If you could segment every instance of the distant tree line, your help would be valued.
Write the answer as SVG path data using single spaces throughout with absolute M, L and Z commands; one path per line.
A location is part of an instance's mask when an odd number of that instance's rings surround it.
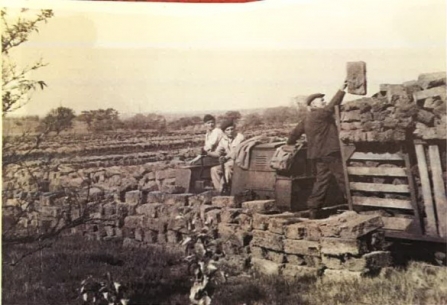
M 36 116 L 30 116 L 21 119 L 24 120 L 38 122 L 37 132 L 53 132 L 57 134 L 72 129 L 75 121 L 83 122 L 89 132 L 97 133 L 118 130 L 152 130 L 162 133 L 167 131 L 178 130 L 194 127 L 199 127 L 203 124 L 202 117 L 196 116 L 185 116 L 169 121 L 162 115 L 153 113 L 145 114 L 137 114 L 131 117 L 124 119 L 120 119 L 119 112 L 112 108 L 83 111 L 78 115 L 75 114 L 74 110 L 66 107 L 59 107 L 49 111 L 49 112 L 44 118 L 40 119 Z M 243 115 L 238 111 L 227 111 L 225 114 L 217 116 L 217 127 L 222 122 L 229 119 L 234 121 L 241 127 L 245 129 L 255 128 L 263 125 L 270 126 L 280 126 L 284 124 L 297 123 L 301 117 L 305 115 L 305 109 L 292 106 L 281 106 L 266 109 L 261 113 L 251 113 Z

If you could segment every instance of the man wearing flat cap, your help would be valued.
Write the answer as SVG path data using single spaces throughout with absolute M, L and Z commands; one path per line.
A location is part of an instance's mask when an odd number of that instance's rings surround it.
M 210 152 L 215 151 L 223 135 L 223 131 L 219 128 L 216 127 L 216 121 L 215 117 L 209 114 L 206 114 L 203 120 L 206 130 L 204 148 L 203 146 L 203 151 L 207 153 L 208 152 Z
M 211 168 L 211 176 L 214 187 L 218 191 L 222 192 L 224 181 L 223 175 L 225 174 L 225 178 L 227 183 L 229 183 L 232 177 L 234 162 L 236 155 L 236 150 L 239 144 L 244 141 L 245 137 L 240 133 L 236 132 L 236 126 L 232 120 L 227 120 L 221 123 L 221 128 L 224 133 L 215 151 L 213 152 L 209 152 L 208 155 L 218 157 L 221 164 L 224 164 L 225 173 L 223 173 L 221 165 L 215 166 Z
M 206 114 L 203 119 L 203 123 L 205 127 L 206 131 L 204 145 L 202 149 L 201 148 L 201 153 L 197 157 L 190 161 L 190 164 L 198 165 L 200 160 L 207 156 L 210 156 L 209 153 L 215 151 L 220 141 L 223 136 L 223 131 L 219 128 L 216 127 L 216 121 L 215 117 L 210 114 Z
M 337 127 L 335 123 L 334 114 L 335 106 L 339 106 L 345 96 L 346 80 L 328 104 L 324 101 L 324 94 L 318 93 L 310 95 L 306 100 L 308 111 L 306 117 L 293 130 L 288 138 L 287 145 L 295 145 L 297 140 L 305 133 L 307 140 L 307 158 L 313 160 L 316 167 L 316 180 L 314 184 L 312 192 L 308 199 L 307 204 L 310 211 L 310 218 L 314 219 L 319 217 L 320 211 L 323 206 L 330 181 L 331 173 L 335 177 L 340 189 L 344 195 L 346 193 Z

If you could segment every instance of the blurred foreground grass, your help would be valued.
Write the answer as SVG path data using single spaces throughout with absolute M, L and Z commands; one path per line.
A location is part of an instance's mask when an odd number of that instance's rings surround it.
M 26 258 L 16 266 L 6 265 L 7 258 L 27 250 L 23 247 L 14 249 L 3 249 L 2 296 L 2 303 L 14 305 L 33 304 L 37 305 L 56 304 L 82 304 L 79 294 L 80 283 L 90 275 L 102 280 L 109 271 L 115 280 L 127 286 L 130 295 L 135 304 L 164 304 L 171 300 L 177 300 L 174 304 L 187 304 L 187 299 L 190 286 L 186 267 L 181 262 L 181 258 L 178 254 L 156 248 L 150 249 L 124 248 L 120 242 L 111 242 L 87 241 L 81 238 L 65 238 L 56 242 L 51 248 L 43 249 Z
M 109 271 L 116 280 L 128 287 L 131 304 L 172 304 L 187 305 L 189 289 L 191 285 L 186 267 L 182 262 L 182 256 L 176 253 L 158 248 L 137 249 L 133 248 L 123 248 L 119 242 L 100 242 L 86 241 L 80 238 L 66 238 L 59 241 L 50 248 L 41 250 L 26 258 L 16 266 L 8 265 L 8 259 L 26 250 L 24 247 L 18 248 L 3 249 L 2 296 L 2 303 L 6 305 L 82 304 L 79 295 L 80 282 L 89 275 L 101 277 Z M 392 305 L 409 304 L 439 305 L 447 303 L 447 268 L 433 266 L 419 262 L 412 262 L 405 268 L 383 270 L 380 276 L 360 280 L 338 281 L 307 277 L 290 282 L 278 277 L 244 276 L 230 278 L 229 282 L 215 288 L 212 305 L 285 305 L 307 304 L 312 305 L 331 304 L 388 304 Z

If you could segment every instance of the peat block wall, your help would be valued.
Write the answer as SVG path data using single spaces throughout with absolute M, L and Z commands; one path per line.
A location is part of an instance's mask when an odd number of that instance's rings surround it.
M 231 196 L 217 196 L 213 190 L 198 195 L 190 194 L 175 194 L 159 191 L 146 192 L 139 190 L 125 192 L 124 202 L 116 198 L 100 206 L 94 213 L 93 217 L 104 220 L 99 224 L 86 225 L 73 229 L 73 233 L 81 233 L 89 240 L 121 240 L 125 246 L 142 247 L 149 245 L 161 245 L 181 251 L 183 247 L 180 242 L 192 233 L 192 228 L 187 224 L 194 223 L 195 230 L 199 230 L 205 225 L 214 228 L 213 234 L 220 242 L 225 255 L 224 262 L 235 273 L 251 268 L 261 273 L 280 275 L 291 278 L 301 276 L 324 276 L 336 279 L 357 278 L 377 271 L 391 264 L 391 253 L 384 250 L 384 238 L 377 230 L 383 226 L 381 217 L 377 215 L 361 215 L 350 211 L 321 220 L 307 220 L 291 212 L 280 213 L 274 200 L 263 200 L 249 201 Z M 59 208 L 43 198 L 41 204 L 47 220 L 61 212 Z
M 47 174 L 47 185 L 41 186 L 36 185 L 33 177 L 42 178 L 41 168 L 36 168 L 34 173 L 33 169 L 19 168 L 15 171 L 9 171 L 10 175 L 5 177 L 3 183 L 3 200 L 9 200 L 12 205 L 14 200 L 40 195 L 57 199 L 61 190 L 66 189 L 75 189 L 85 194 L 89 193 L 101 198 L 112 196 L 119 198 L 124 202 L 125 192 L 133 190 L 140 190 L 144 192 L 157 191 L 173 192 L 175 183 L 175 168 L 186 163 L 178 159 L 167 161 L 149 162 L 139 165 L 100 167 L 81 169 L 75 169 L 74 167 L 61 165 L 58 169 Z M 185 191 L 177 188 L 177 192 L 181 192 Z
M 357 100 L 346 102 L 341 106 L 340 131 L 340 138 L 343 142 L 352 143 L 372 142 L 377 143 L 397 143 L 402 141 L 418 139 L 429 140 L 440 140 L 445 141 L 447 128 L 446 101 L 446 72 L 441 72 L 420 74 L 417 80 L 408 81 L 402 84 L 381 84 L 379 92 L 371 97 L 364 97 Z

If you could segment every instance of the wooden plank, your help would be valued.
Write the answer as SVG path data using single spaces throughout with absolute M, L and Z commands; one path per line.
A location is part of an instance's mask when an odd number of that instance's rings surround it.
M 407 177 L 407 175 L 404 169 L 403 168 L 393 167 L 348 167 L 347 170 L 349 175 L 371 176 L 379 176 L 400 177 Z
M 433 190 L 436 208 L 437 217 L 438 223 L 438 232 L 441 237 L 447 237 L 447 201 L 442 173 L 442 168 L 440 158 L 439 150 L 437 145 L 429 145 L 429 157 L 431 170 L 431 174 L 433 183 Z
M 424 100 L 431 97 L 435 97 L 438 96 L 445 101 L 446 93 L 446 86 L 440 86 L 416 92 L 413 95 L 413 97 L 415 101 Z
M 343 144 L 340 140 L 341 149 L 344 162 L 346 163 L 355 151 L 356 149 L 355 145 L 351 144 Z
M 411 227 L 412 223 L 414 220 L 410 218 L 394 217 L 382 217 L 382 220 L 384 224 L 383 229 L 388 230 L 390 230 L 405 231 Z
M 396 199 L 390 199 L 374 197 L 369 197 L 353 196 L 353 204 L 355 205 L 366 206 L 372 206 L 385 208 L 408 209 L 413 209 L 412 205 L 410 200 Z
M 393 230 L 385 230 L 385 236 L 388 238 L 398 239 L 402 239 L 416 241 L 422 241 L 436 243 L 442 244 L 446 245 L 446 239 L 442 238 L 438 236 L 431 236 L 416 234 L 408 232 L 399 231 Z
M 384 153 L 380 154 L 374 153 L 354 152 L 350 159 L 353 160 L 377 160 L 398 161 L 402 161 L 404 160 L 402 156 L 398 154 Z
M 425 230 L 426 234 L 432 236 L 438 235 L 435 216 L 433 201 L 431 190 L 427 164 L 423 145 L 419 144 L 415 144 L 415 148 L 417 159 L 420 178 L 421 185 L 426 217 L 427 220 Z
M 405 161 L 406 171 L 408 175 L 408 180 L 410 191 L 411 198 L 411 202 L 413 209 L 413 210 L 415 217 L 415 234 L 424 234 L 424 219 L 422 219 L 420 211 L 420 208 L 418 204 L 418 199 L 416 193 L 416 189 L 413 175 L 411 169 L 412 165 L 410 161 L 409 154 L 406 152 L 403 154 Z M 408 146 L 406 150 L 407 151 L 408 151 Z
M 353 207 L 351 194 L 349 184 L 349 177 L 347 171 L 347 166 L 346 164 L 347 158 L 345 154 L 346 152 L 344 148 L 343 149 L 344 145 L 339 136 L 339 144 L 341 149 L 340 150 L 343 168 L 343 172 L 345 185 L 345 194 L 347 202 L 348 202 L 349 210 L 353 210 Z M 335 106 L 335 115 L 338 132 L 340 135 L 340 113 L 339 106 Z M 355 147 L 351 147 L 351 151 L 355 150 Z
M 400 185 L 387 184 L 367 183 L 354 182 L 350 182 L 350 186 L 351 190 L 363 191 L 370 192 L 381 192 L 402 193 L 409 193 L 410 191 L 409 186 L 404 184 Z

